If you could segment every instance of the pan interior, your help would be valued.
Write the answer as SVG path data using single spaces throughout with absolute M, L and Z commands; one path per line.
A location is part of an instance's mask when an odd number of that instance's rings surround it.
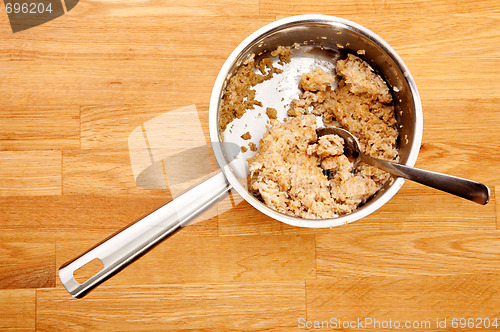
M 289 63 L 279 64 L 279 58 L 273 58 L 273 66 L 282 70 L 280 74 L 275 74 L 272 78 L 255 86 L 255 99 L 261 102 L 263 106 L 255 105 L 254 109 L 248 110 L 241 118 L 233 120 L 222 133 L 224 143 L 223 148 L 226 159 L 230 162 L 237 177 L 244 178 L 249 174 L 247 159 L 257 153 L 249 148 L 250 142 L 258 146 L 260 140 L 266 132 L 270 122 L 269 118 L 266 114 L 267 107 L 274 108 L 277 112 L 277 120 L 282 121 L 288 117 L 287 112 L 292 100 L 299 98 L 301 92 L 298 87 L 302 74 L 313 71 L 317 66 L 328 72 L 335 72 L 336 62 L 341 56 L 340 51 L 323 49 L 316 46 L 304 45 L 300 47 L 291 49 L 291 59 Z M 251 135 L 251 139 L 243 139 L 241 135 L 247 132 Z M 244 153 L 239 149 L 240 145 L 248 148 Z M 317 117 L 318 124 L 322 123 L 321 118 Z M 257 57 L 257 62 L 266 55 Z

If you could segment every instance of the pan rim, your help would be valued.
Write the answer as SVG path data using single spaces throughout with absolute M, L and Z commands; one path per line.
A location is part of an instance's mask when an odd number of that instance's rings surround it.
M 237 46 L 226 60 L 219 72 L 212 91 L 209 108 L 209 128 L 212 148 L 217 161 L 222 171 L 231 185 L 244 200 L 261 212 L 272 218 L 293 226 L 312 228 L 326 228 L 338 226 L 359 220 L 371 214 L 387 203 L 399 190 L 406 180 L 398 177 L 374 203 L 364 206 L 349 214 L 329 219 L 306 219 L 285 215 L 274 210 L 255 198 L 240 182 L 225 159 L 219 138 L 218 125 L 218 108 L 220 96 L 229 71 L 242 52 L 249 46 L 275 31 L 291 26 L 311 23 L 322 24 L 350 29 L 367 37 L 380 46 L 387 55 L 391 57 L 403 75 L 410 89 L 415 113 L 414 135 L 406 165 L 414 166 L 418 156 L 422 139 L 423 129 L 423 115 L 420 97 L 414 80 L 409 70 L 401 58 L 392 47 L 374 32 L 352 21 L 334 16 L 317 14 L 308 14 L 288 17 L 271 23 L 259 29 L 246 38 Z

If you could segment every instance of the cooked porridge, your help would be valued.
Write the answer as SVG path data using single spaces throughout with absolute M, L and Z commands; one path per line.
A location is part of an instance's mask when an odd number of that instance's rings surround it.
M 371 166 L 361 163 L 354 169 L 351 161 L 344 155 L 342 138 L 336 135 L 329 135 L 318 138 L 316 134 L 316 118 L 321 118 L 326 126 L 337 126 L 345 128 L 357 137 L 364 152 L 374 157 L 398 162 L 398 152 L 396 146 L 398 135 L 391 94 L 387 85 L 364 60 L 349 53 L 345 59 L 338 60 L 335 72 L 328 72 L 319 67 L 310 72 L 303 74 L 299 83 L 301 94 L 299 98 L 292 101 L 287 111 L 288 118 L 281 122 L 276 119 L 276 110 L 267 108 L 270 125 L 258 147 L 250 145 L 251 151 L 258 150 L 254 156 L 248 159 L 249 172 L 249 190 L 258 196 L 265 204 L 279 212 L 292 216 L 310 219 L 320 219 L 331 218 L 352 212 L 376 193 L 390 178 L 389 174 Z M 241 74 L 252 72 L 247 68 L 237 73 L 239 87 L 233 87 L 231 81 L 224 96 L 232 96 L 225 99 L 223 105 L 221 113 L 220 125 L 223 129 L 232 121 L 223 114 L 230 114 L 233 119 L 259 102 L 252 99 L 256 94 L 247 91 L 253 85 L 255 73 L 248 75 L 248 83 Z M 257 65 L 262 75 L 257 81 L 265 80 L 279 69 L 273 69 L 272 61 Z M 239 101 L 235 91 L 239 91 L 246 96 L 243 103 L 232 104 L 231 100 Z M 289 61 L 289 56 L 280 57 L 280 61 Z M 331 87 L 339 80 L 337 88 Z

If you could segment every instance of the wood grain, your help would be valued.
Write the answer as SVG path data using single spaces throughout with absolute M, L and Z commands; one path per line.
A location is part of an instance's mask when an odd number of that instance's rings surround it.
M 423 137 L 423 143 L 420 151 L 417 166 L 440 172 L 445 172 L 453 175 L 470 178 L 485 183 L 491 187 L 500 182 L 500 174 L 495 170 L 500 162 L 500 133 L 498 129 L 499 114 L 496 106 L 500 99 L 496 98 L 462 98 L 454 100 L 442 99 L 429 99 L 423 102 L 424 116 L 426 126 Z M 490 151 L 485 153 L 485 148 Z
M 176 105 L 172 103 L 162 106 L 126 105 L 119 104 L 102 106 L 86 106 L 81 108 L 81 137 L 82 149 L 128 149 L 128 140 L 129 136 L 134 129 L 148 121 L 154 121 L 155 117 L 172 112 L 178 111 L 180 113 L 179 109 L 186 107 L 185 103 L 182 102 Z M 210 142 L 208 128 L 208 106 L 203 106 L 192 105 L 196 110 L 198 114 L 198 123 L 190 123 L 191 126 L 200 128 L 205 135 L 206 143 Z M 186 134 L 179 130 L 177 137 L 178 143 L 187 147 L 197 147 L 187 145 L 182 135 Z M 179 123 L 171 124 L 166 124 L 168 129 L 173 129 L 174 125 L 184 126 L 188 125 L 179 121 L 183 119 L 178 119 Z M 165 148 L 170 147 L 171 142 L 164 142 Z
M 0 244 L 0 260 L 2 263 L 0 266 L 0 289 L 13 288 L 30 288 L 55 287 L 56 254 L 54 241 L 40 239 L 36 240 L 23 239 L 21 235 L 14 240 L 2 236 Z
M 467 200 L 409 181 L 407 181 L 399 192 L 388 203 L 373 214 L 367 217 L 367 221 L 376 220 L 379 222 L 380 229 L 389 230 L 413 230 L 417 231 L 424 230 L 428 231 L 477 229 L 490 230 L 496 229 L 496 215 L 493 205 L 481 206 Z M 432 213 L 429 213 L 429 206 L 432 206 Z M 432 166 L 426 168 L 433 170 Z
M 259 1 L 255 0 L 218 0 L 207 2 L 192 0 L 184 1 L 180 7 L 177 2 L 170 0 L 158 0 L 152 1 L 146 5 L 138 5 L 132 1 L 123 1 L 120 6 L 108 1 L 99 0 L 86 3 L 76 9 L 80 10 L 74 13 L 75 16 L 84 14 L 89 16 L 98 15 L 103 15 L 132 18 L 143 17 L 151 18 L 152 17 L 168 17 L 170 18 L 179 16 L 202 17 L 210 16 L 221 17 L 244 16 L 248 15 L 257 16 L 259 13 Z
M 208 330 L 234 330 L 243 331 L 262 330 L 271 327 L 293 327 L 296 323 L 296 317 L 305 315 L 305 296 L 304 281 L 299 282 L 263 283 L 176 284 L 160 286 L 105 287 L 92 294 L 83 302 L 69 298 L 63 289 L 42 289 L 37 292 L 37 328 L 42 331 L 49 330 L 85 329 L 98 330 L 139 330 L 145 328 L 156 330 L 170 330 L 174 331 L 195 329 Z
M 488 273 L 495 274 L 499 273 L 500 252 L 498 248 L 500 241 L 500 232 L 495 230 L 491 231 L 479 231 L 441 231 L 437 232 L 423 231 L 408 231 L 348 232 L 340 232 L 317 236 L 317 277 L 324 277 L 350 275 L 375 276 L 408 275 L 450 275 L 464 273 Z
M 127 150 L 128 137 L 133 130 L 140 125 L 156 116 L 171 110 L 170 106 L 158 107 L 146 107 L 143 105 L 115 105 L 111 106 L 88 106 L 82 107 L 81 113 L 82 117 L 82 129 L 81 133 L 82 149 L 90 149 L 94 148 L 109 149 L 120 149 Z
M 315 238 L 311 235 L 274 237 L 274 236 L 206 237 L 180 236 L 181 232 L 190 232 L 187 228 L 156 247 L 149 253 L 107 282 L 106 285 L 125 285 L 129 284 L 140 285 L 175 283 L 227 282 L 232 281 L 247 282 L 301 280 L 316 276 L 315 255 Z M 57 243 L 56 253 L 58 266 L 73 258 L 76 253 L 81 253 L 103 239 L 99 237 L 88 237 L 82 240 L 62 240 Z
M 214 80 L 225 59 L 244 37 L 274 19 L 266 17 L 238 17 L 229 20 L 225 17 L 184 16 L 167 19 L 161 17 L 154 19 L 135 16 L 124 21 L 122 17 L 111 17 L 106 15 L 108 8 L 92 19 L 93 26 L 73 16 L 79 5 L 55 25 L 47 24 L 45 29 L 31 29 L 29 34 L 7 34 L 8 38 L 0 41 L 0 59 L 14 60 L 17 71 L 24 74 L 4 77 L 3 85 L 14 87 L 23 85 L 24 89 L 9 89 L 3 92 L 3 105 L 78 105 L 82 106 L 119 104 L 168 105 L 181 106 L 208 103 Z M 2 61 L 0 65 L 1 70 L 10 71 L 9 61 Z M 45 80 L 47 73 L 51 73 L 58 78 Z M 110 30 L 123 31 L 117 34 L 109 34 Z M 115 9 L 120 10 L 121 4 L 114 4 Z M 63 94 L 53 93 L 64 90 Z M 14 56 L 23 60 L 17 61 Z
M 500 186 L 496 186 L 493 188 L 489 188 L 492 189 L 492 202 L 494 202 L 496 207 L 496 221 L 497 229 L 500 229 L 500 204 L 497 198 L 500 193 Z
M 107 195 L 125 195 L 134 194 L 155 195 L 165 197 L 169 197 L 168 190 L 154 190 L 144 189 L 137 187 L 132 172 L 128 150 L 120 150 L 100 149 L 98 150 L 67 150 L 63 152 L 62 175 L 64 179 L 63 186 L 63 193 L 69 195 L 84 195 L 97 193 Z
M 32 106 L 25 106 L 23 107 L 2 107 L 0 110 L 0 143 L 0 150 L 49 150 L 55 147 L 69 149 L 80 147 L 80 112 L 79 107 L 54 107 Z
M 375 320 L 380 322 L 392 320 L 394 331 L 395 322 L 399 321 L 403 328 L 406 322 L 421 324 L 418 328 L 407 329 L 412 331 L 435 330 L 451 330 L 453 318 L 475 318 L 489 319 L 493 321 L 499 314 L 498 307 L 500 288 L 500 283 L 496 274 L 461 274 L 442 276 L 386 276 L 382 277 L 364 276 L 358 276 L 327 278 L 322 278 L 315 280 L 307 280 L 306 287 L 308 315 L 307 319 L 311 321 L 329 321 L 333 318 L 337 321 L 364 321 L 371 318 L 372 323 L 353 330 L 384 330 L 376 325 Z M 447 329 L 439 329 L 436 325 L 436 318 L 440 321 L 446 320 Z
M 283 229 L 287 226 L 263 214 L 246 202 L 233 190 L 233 195 L 231 200 L 227 200 L 221 203 L 227 208 L 231 208 L 229 210 L 218 215 L 219 229 L 219 235 L 223 236 L 232 235 L 240 235 L 283 234 Z
M 321 0 L 313 2 L 307 2 L 299 0 L 286 1 L 282 0 L 278 1 L 274 0 L 260 0 L 261 14 L 278 15 L 291 15 L 301 13 L 319 12 L 332 15 L 345 16 L 367 15 L 389 17 L 407 17 L 412 14 L 420 15 L 426 17 L 435 14 L 465 13 L 486 14 L 499 10 L 496 2 L 491 0 L 479 1 L 472 3 L 463 3 L 459 6 L 452 2 L 444 0 L 435 1 L 429 0 L 413 1 L 409 0 L 401 1 L 394 0 L 390 1 L 371 1 L 365 0 L 354 3 L 347 1 L 339 1 L 333 2 L 326 0 Z
M 4 289 L 0 291 L 0 307 L 2 308 L 2 312 L 0 315 L 0 329 L 7 331 L 33 331 L 35 330 L 36 294 L 36 289 L 20 289 L 4 290 Z
M 147 2 L 95 0 L 81 2 L 67 14 L 37 27 L 18 33 L 11 32 L 4 6 L 0 6 L 0 179 L 0 330 L 188 330 L 285 331 L 300 330 L 297 319 L 319 320 L 364 318 L 430 321 L 459 317 L 499 318 L 500 205 L 498 201 L 500 149 L 500 66 L 500 6 L 497 0 L 462 1 L 434 0 L 317 1 L 289 0 L 152 0 Z M 132 130 L 158 115 L 189 105 L 196 105 L 200 125 L 207 143 L 209 99 L 216 76 L 228 55 L 246 36 L 275 19 L 305 13 L 331 14 L 353 20 L 380 35 L 400 54 L 418 85 L 424 113 L 424 133 L 417 166 L 485 182 L 493 190 L 490 204 L 481 206 L 408 181 L 388 203 L 370 216 L 345 226 L 328 229 L 307 229 L 289 226 L 265 216 L 235 195 L 215 206 L 211 218 L 191 224 L 79 301 L 70 297 L 57 278 L 57 267 L 171 199 L 181 186 L 158 190 L 137 187 L 131 167 L 127 139 Z M 177 167 L 179 172 L 188 170 L 184 161 Z
M 103 238 L 114 233 L 138 219 L 160 207 L 168 201 L 169 197 L 160 197 L 139 195 L 119 196 L 108 196 L 92 194 L 90 195 L 71 195 L 24 197 L 0 197 L 0 205 L 2 209 L 2 221 L 0 229 L 5 235 L 30 230 L 30 234 L 42 234 L 45 239 L 58 240 L 65 239 L 69 241 L 78 240 L 80 235 L 89 233 Z M 182 236 L 217 236 L 217 222 L 215 218 L 202 222 L 198 219 L 186 228 L 187 232 L 182 232 Z
M 49 195 L 56 195 L 61 194 L 62 189 L 61 158 L 61 151 L 54 150 L 52 151 L 0 151 L 0 196 L 26 196 Z

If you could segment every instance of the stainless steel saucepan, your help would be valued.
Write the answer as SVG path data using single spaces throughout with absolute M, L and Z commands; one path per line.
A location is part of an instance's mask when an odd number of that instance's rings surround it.
M 395 178 L 387 183 L 377 194 L 355 212 L 332 219 L 310 220 L 284 215 L 268 207 L 252 195 L 247 188 L 248 168 L 245 161 L 251 152 L 237 153 L 230 146 L 243 144 L 239 140 L 243 132 L 250 131 L 256 143 L 266 130 L 265 116 L 260 116 L 264 110 L 258 108 L 249 112 L 229 126 L 232 130 L 220 133 L 218 123 L 218 115 L 223 93 L 228 80 L 243 62 L 254 55 L 257 60 L 280 46 L 291 46 L 293 54 L 292 61 L 284 65 L 282 73 L 256 87 L 256 98 L 265 105 L 277 108 L 279 120 L 286 117 L 285 105 L 298 96 L 298 81 L 302 73 L 309 71 L 319 66 L 332 71 L 340 55 L 348 52 L 358 54 L 375 68 L 392 90 L 400 136 L 399 145 L 400 163 L 413 166 L 417 158 L 422 138 L 422 115 L 421 104 L 415 83 L 407 67 L 393 49 L 377 35 L 360 25 L 344 19 L 322 15 L 303 15 L 286 18 L 267 25 L 250 35 L 232 52 L 221 69 L 214 85 L 209 107 L 209 125 L 213 151 L 222 171 L 186 192 L 150 214 L 66 264 L 59 269 L 59 276 L 63 285 L 72 296 L 80 298 L 157 244 L 188 224 L 195 217 L 228 194 L 229 190 L 233 189 L 250 204 L 263 213 L 277 220 L 294 226 L 322 228 L 343 225 L 367 216 L 385 204 L 400 188 L 404 182 L 404 178 Z M 97 258 L 102 262 L 103 268 L 83 283 L 76 282 L 73 272 Z

